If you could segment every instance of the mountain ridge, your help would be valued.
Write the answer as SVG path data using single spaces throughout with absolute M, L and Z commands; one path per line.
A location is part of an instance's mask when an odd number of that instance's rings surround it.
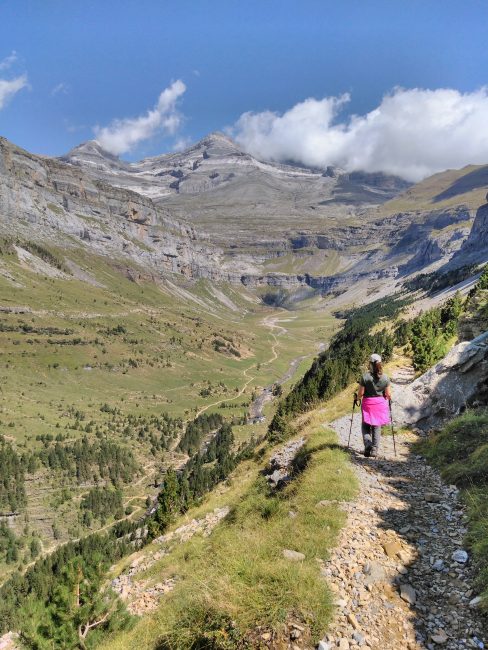
M 198 193 L 213 189 L 221 184 L 234 178 L 244 169 L 261 171 L 269 174 L 284 175 L 290 178 L 330 179 L 329 185 L 335 185 L 340 178 L 349 181 L 349 190 L 355 184 L 379 189 L 386 193 L 386 198 L 378 190 L 376 198 L 381 201 L 396 194 L 398 189 L 409 187 L 410 183 L 386 174 L 369 174 L 362 172 L 354 172 L 350 174 L 339 168 L 328 167 L 322 170 L 309 168 L 291 163 L 281 163 L 258 159 L 245 151 L 227 135 L 217 131 L 209 134 L 180 152 L 170 152 L 146 158 L 133 162 L 126 162 L 104 149 L 97 140 L 93 140 L 82 143 L 60 158 L 64 162 L 85 168 L 88 173 L 98 172 L 111 174 L 110 180 L 114 182 L 113 174 L 118 171 L 121 176 L 114 181 L 120 186 L 130 188 L 159 201 L 174 193 Z M 206 182 L 189 183 L 189 177 L 200 168 L 207 173 Z M 236 167 L 230 173 L 224 180 L 216 169 L 219 165 Z M 158 190 L 154 188 L 156 178 L 160 181 Z M 170 176 L 169 183 L 164 183 L 165 176 Z
M 241 152 L 225 134 L 211 134 L 182 153 L 167 154 L 137 163 L 124 163 L 91 140 L 72 150 L 72 159 L 38 157 L 1 138 L 0 142 L 0 228 L 5 234 L 52 243 L 62 247 L 82 246 L 140 267 L 154 277 L 204 278 L 255 288 L 270 286 L 293 291 L 327 292 L 345 289 L 360 280 L 381 280 L 432 268 L 448 261 L 456 253 L 456 264 L 462 264 L 461 247 L 469 234 L 475 213 L 462 203 L 445 210 L 435 203 L 426 211 L 382 212 L 388 193 L 401 197 L 395 180 L 379 174 L 347 173 L 331 169 L 320 172 L 261 163 Z M 470 259 L 479 258 L 485 254 L 471 237 Z

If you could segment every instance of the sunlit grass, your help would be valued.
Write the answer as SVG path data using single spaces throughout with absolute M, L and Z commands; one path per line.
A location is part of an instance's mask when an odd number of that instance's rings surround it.
M 226 648 L 225 641 L 232 620 L 233 633 L 240 637 L 258 624 L 275 630 L 292 614 L 311 626 L 314 639 L 318 639 L 325 629 L 333 611 L 332 596 L 324 579 L 320 574 L 318 559 L 325 559 L 336 541 L 338 532 L 346 516 L 336 502 L 351 499 L 356 493 L 356 480 L 347 464 L 347 457 L 335 444 L 335 435 L 322 426 L 322 414 L 315 413 L 301 431 L 307 436 L 306 448 L 302 454 L 306 469 L 279 495 L 270 494 L 263 478 L 256 478 L 259 466 L 249 462 L 246 469 L 239 469 L 247 477 L 239 484 L 234 476 L 227 498 L 232 507 L 230 515 L 207 539 L 196 537 L 178 547 L 154 567 L 143 577 L 160 580 L 175 575 L 179 578 L 176 589 L 165 597 L 156 613 L 143 619 L 132 631 L 114 638 L 103 647 L 113 650 L 125 648 L 189 648 L 209 635 L 215 640 L 220 634 L 221 642 L 211 647 Z M 306 559 L 301 562 L 291 562 L 283 557 L 284 548 L 304 553 Z M 317 506 L 318 502 L 330 500 L 328 506 Z M 213 496 L 206 506 L 213 505 Z

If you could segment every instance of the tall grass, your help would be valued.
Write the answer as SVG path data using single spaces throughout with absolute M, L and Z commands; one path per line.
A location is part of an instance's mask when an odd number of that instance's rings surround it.
M 346 516 L 336 502 L 353 498 L 356 491 L 356 480 L 347 465 L 346 455 L 336 446 L 333 432 L 324 429 L 316 418 L 306 428 L 307 442 L 300 459 L 301 470 L 295 480 L 279 493 L 272 493 L 261 476 L 255 479 L 237 501 L 225 521 L 206 539 L 197 536 L 165 558 L 157 568 L 158 580 L 176 574 L 179 579 L 176 588 L 162 603 L 154 616 L 143 621 L 131 632 L 121 635 L 104 647 L 114 650 L 130 647 L 167 649 L 214 648 L 221 650 L 246 646 L 246 635 L 258 625 L 276 631 L 291 616 L 310 626 L 313 639 L 318 640 L 326 628 L 333 611 L 332 597 L 317 560 L 327 558 Z M 299 550 L 306 558 L 300 562 L 291 562 L 283 556 L 283 549 Z M 317 506 L 318 501 L 330 500 L 327 506 Z

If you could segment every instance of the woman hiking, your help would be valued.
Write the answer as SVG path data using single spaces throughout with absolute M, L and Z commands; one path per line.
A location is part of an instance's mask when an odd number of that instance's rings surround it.
M 365 449 L 363 454 L 367 457 L 377 457 L 379 448 L 381 435 L 381 426 L 390 423 L 389 408 L 389 402 L 391 398 L 390 379 L 383 371 L 381 355 L 375 353 L 370 356 L 370 370 L 362 375 L 359 381 L 359 389 L 357 394 L 362 406 L 362 432 Z

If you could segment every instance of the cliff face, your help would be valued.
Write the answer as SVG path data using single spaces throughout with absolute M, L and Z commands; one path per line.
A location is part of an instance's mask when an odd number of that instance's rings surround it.
M 488 193 L 486 197 L 487 202 L 478 209 L 469 235 L 459 252 L 460 257 L 474 261 L 485 261 L 488 249 Z
M 340 169 L 317 170 L 260 162 L 242 151 L 223 134 L 213 134 L 185 151 L 127 164 L 103 150 L 95 141 L 78 146 L 62 159 L 52 159 L 33 155 L 0 138 L 0 233 L 4 236 L 50 243 L 61 248 L 84 247 L 130 267 L 135 265 L 150 277 L 181 276 L 192 279 L 205 278 L 253 287 L 270 286 L 293 290 L 304 287 L 323 292 L 342 290 L 361 279 L 380 279 L 408 273 L 448 259 L 459 249 L 469 231 L 470 213 L 464 206 L 382 215 L 374 208 L 407 187 L 402 180 L 380 174 L 348 174 Z M 468 252 L 486 242 L 486 210 L 480 209 L 474 229 L 464 248 Z
M 208 242 L 204 235 L 196 233 L 192 227 L 171 219 L 163 209 L 159 208 L 148 198 L 132 191 L 114 187 L 101 180 L 93 179 L 78 168 L 55 160 L 33 156 L 0 138 L 0 232 L 5 236 L 44 242 L 64 247 L 85 246 L 99 254 L 133 262 L 156 273 L 167 271 L 187 276 L 211 277 L 213 270 L 218 268 L 221 255 L 219 249 Z

